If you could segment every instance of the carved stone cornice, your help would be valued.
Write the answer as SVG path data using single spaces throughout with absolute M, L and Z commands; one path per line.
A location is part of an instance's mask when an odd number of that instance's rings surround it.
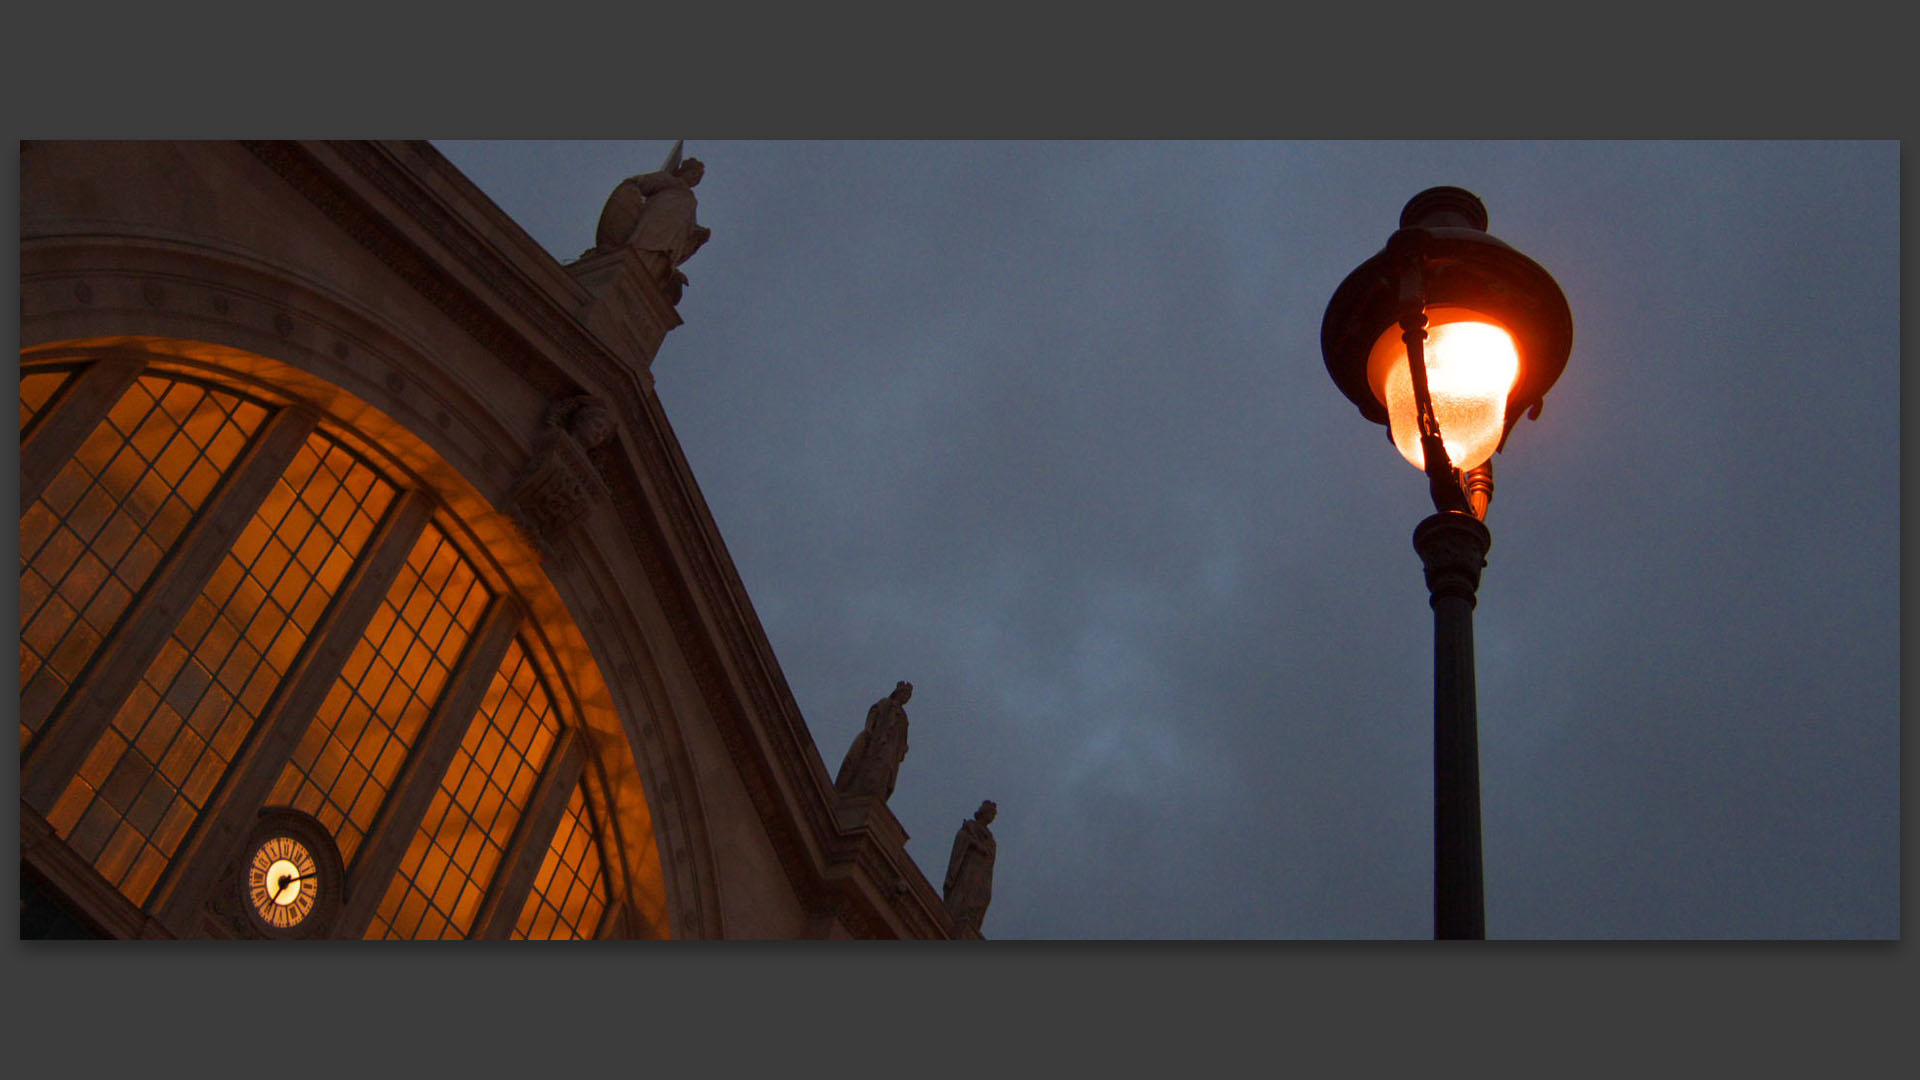
M 730 608 L 711 558 L 697 538 L 697 527 L 682 509 L 686 495 L 670 493 L 678 485 L 670 470 L 664 440 L 644 438 L 646 403 L 614 402 L 637 436 L 625 449 L 638 461 L 640 475 L 670 489 L 663 498 L 645 499 L 639 478 L 611 486 L 611 507 L 641 564 L 714 723 L 715 730 L 764 824 L 784 872 L 803 898 L 826 887 L 815 854 L 831 845 L 835 832 L 828 807 L 829 784 L 809 799 L 802 793 L 790 801 L 783 793 L 781 771 L 774 759 L 793 759 L 810 752 L 819 761 L 810 740 L 787 755 L 776 753 L 757 733 L 744 705 L 765 717 L 776 716 L 765 705 L 772 698 L 762 673 L 741 669 L 739 683 L 749 701 L 736 697 L 721 648 L 746 661 L 754 651 L 740 648 L 744 634 L 736 621 L 725 616 Z M 627 465 L 606 460 L 617 449 L 612 443 L 593 454 L 605 469 L 624 471 Z M 711 626 L 697 613 L 704 607 L 715 614 Z M 802 814 L 804 825 L 790 815 L 795 807 Z M 677 562 L 671 554 L 677 546 L 685 561 Z M 631 403 L 640 405 L 633 416 L 626 416 Z
M 836 897 L 827 906 L 845 916 L 848 901 L 861 910 L 871 902 L 846 879 L 851 861 L 866 868 L 872 880 L 918 879 L 909 890 L 919 902 L 889 902 L 898 918 L 901 907 L 928 912 L 913 920 L 914 933 L 930 937 L 954 936 L 943 906 L 922 873 L 901 848 L 896 863 L 866 827 L 848 828 L 838 817 L 838 796 L 725 547 L 656 397 L 649 387 L 638 402 L 648 417 L 628 419 L 628 430 L 667 433 L 663 439 L 637 439 L 631 449 L 641 461 L 644 475 L 671 484 L 679 496 L 657 500 L 669 511 L 661 522 L 616 493 L 615 506 L 633 531 L 658 536 L 661 525 L 672 529 L 685 560 L 685 573 L 676 573 L 658 553 L 675 548 L 638 543 L 635 549 L 649 559 L 651 576 L 668 586 L 659 596 L 703 688 L 728 686 L 727 666 L 714 643 L 723 644 L 758 725 L 739 709 L 736 697 L 708 692 L 720 736 L 757 807 L 789 806 L 801 819 L 778 815 L 764 819 L 784 868 L 809 905 L 807 894 Z M 891 937 L 901 929 L 875 909 L 855 920 L 864 931 L 840 919 L 856 935 Z M 695 595 L 704 596 L 713 615 L 710 633 L 695 622 Z M 785 753 L 769 752 L 782 741 L 793 750 Z
M 498 357 L 516 366 L 529 383 L 549 398 L 580 390 L 577 384 L 490 303 L 449 275 L 446 261 L 431 254 L 395 225 L 391 213 L 381 210 L 324 163 L 305 144 L 279 141 L 249 141 L 242 144 L 327 216 L 338 227 L 407 282 L 418 293 Z M 425 194 L 418 183 L 402 181 L 386 154 L 370 143 L 338 142 L 321 144 L 353 166 L 355 172 L 453 254 L 456 264 L 491 289 L 510 311 L 549 338 L 569 358 L 589 369 L 609 367 L 603 353 L 578 324 L 549 297 L 541 296 L 507 267 L 504 259 L 463 222 Z

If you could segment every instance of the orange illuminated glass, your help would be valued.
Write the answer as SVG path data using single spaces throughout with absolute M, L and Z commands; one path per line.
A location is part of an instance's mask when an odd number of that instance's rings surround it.
M 103 640 L 268 414 L 265 408 L 241 397 L 182 380 L 149 375 L 135 381 L 21 517 L 21 694 L 20 735 L 23 748 L 61 699 Z M 23 380 L 23 410 L 32 376 Z
M 1519 374 L 1519 358 L 1513 338 L 1506 329 L 1465 308 L 1436 307 L 1428 309 L 1428 337 L 1423 350 L 1434 414 L 1449 461 L 1461 471 L 1483 464 L 1497 448 L 1504 431 L 1507 397 Z M 1387 407 L 1391 437 L 1397 449 L 1414 467 L 1425 469 L 1425 456 L 1418 433 L 1409 357 L 1397 324 L 1383 333 L 1372 348 L 1368 363 L 1369 382 L 1376 397 Z
M 330 429 L 310 435 L 185 610 L 152 613 L 175 624 L 150 628 L 165 638 L 45 815 L 64 844 L 134 906 L 146 905 L 298 664 L 400 491 Z M 170 574 L 167 561 L 273 413 L 274 404 L 193 376 L 153 366 L 133 381 L 21 516 L 21 747 L 28 748 L 77 683 L 88 677 L 102 643 L 127 632 L 127 610 Z M 495 594 L 454 543 L 444 516 L 424 530 L 278 777 L 266 803 L 306 810 L 331 831 L 350 866 Z M 461 937 L 470 933 L 562 731 L 556 701 L 530 655 L 532 638 L 511 642 L 475 716 L 452 719 L 464 737 L 391 881 L 370 885 L 385 892 L 368 937 Z M 577 786 L 545 853 L 513 936 L 593 938 L 611 907 L 610 890 L 590 802 Z M 288 848 L 236 863 L 235 872 L 254 875 L 252 901 L 271 926 L 300 921 L 311 904 L 311 851 Z M 45 422 L 86 367 L 64 362 L 20 375 L 21 431 Z
M 367 938 L 456 938 L 466 936 L 559 734 L 561 728 L 546 687 L 519 640 L 513 642 L 436 793 L 367 932 Z
M 527 901 L 512 933 L 514 939 L 556 940 L 593 938 L 608 907 L 608 891 L 582 784 L 575 789 L 546 854 Z
M 70 376 L 65 371 L 26 373 L 20 380 L 20 430 L 23 436 L 27 432 L 35 418 Z
M 442 690 L 452 662 L 463 650 L 491 595 L 474 570 L 437 526 L 429 525 L 410 551 L 406 561 L 276 783 L 268 802 L 296 807 L 313 815 L 334 834 L 344 860 L 351 862 Z
M 301 448 L 115 715 L 111 726 L 48 815 L 54 829 L 134 903 L 142 903 L 191 823 L 208 801 L 366 542 L 395 490 L 329 437 L 316 432 Z M 338 530 L 328 525 L 325 510 L 351 491 L 352 512 L 336 518 Z

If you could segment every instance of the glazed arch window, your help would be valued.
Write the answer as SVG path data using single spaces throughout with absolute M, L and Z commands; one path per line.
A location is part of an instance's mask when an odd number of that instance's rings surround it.
M 68 379 L 68 374 L 62 371 L 23 374 L 20 387 L 21 407 L 20 426 L 23 433 L 27 431 L 42 409 Z
M 108 632 L 268 415 L 263 403 L 183 379 L 142 377 L 118 400 L 41 493 L 24 506 L 21 521 L 21 739 L 23 747 L 81 673 Z M 40 415 L 62 373 L 26 373 L 22 379 L 23 426 Z M 38 402 L 30 417 L 28 401 Z
M 593 937 L 615 907 L 593 801 L 584 794 L 582 751 L 543 639 L 477 559 L 474 539 L 368 440 L 304 409 L 274 387 L 174 357 L 119 358 L 124 378 L 103 361 L 23 362 L 20 388 L 23 476 L 42 469 L 21 509 L 21 791 L 56 837 L 130 907 L 156 914 L 213 858 L 196 845 L 216 814 L 250 821 L 264 806 L 308 816 L 328 833 L 361 894 L 348 896 L 338 933 L 372 937 Z M 245 800 L 240 786 L 259 761 L 272 765 Z M 41 452 L 68 437 L 70 455 Z
M 315 816 L 332 832 L 347 861 L 353 858 L 445 684 L 452 663 L 470 638 L 491 595 L 470 563 L 436 526 L 429 525 L 409 552 L 407 559 L 273 788 L 269 803 L 292 806 Z
M 56 832 L 134 903 L 143 902 L 291 667 L 394 494 L 393 488 L 331 438 L 317 432 L 309 436 L 145 670 L 48 816 Z
M 520 642 L 513 642 L 436 793 L 368 932 L 368 937 L 442 938 L 467 936 L 496 871 L 560 734 L 550 695 Z

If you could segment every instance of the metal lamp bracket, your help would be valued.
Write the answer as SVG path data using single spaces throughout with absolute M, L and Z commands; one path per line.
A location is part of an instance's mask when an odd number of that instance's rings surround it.
M 1389 249 L 1399 249 L 1399 324 L 1407 353 L 1415 402 L 1416 426 L 1420 438 L 1431 495 L 1436 511 L 1472 512 L 1459 472 L 1453 467 L 1446 453 L 1432 405 L 1424 353 L 1428 321 L 1425 311 L 1424 259 L 1417 231 L 1402 228 L 1389 239 Z

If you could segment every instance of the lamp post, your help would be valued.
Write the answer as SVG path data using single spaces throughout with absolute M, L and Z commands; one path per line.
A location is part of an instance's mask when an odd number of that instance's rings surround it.
M 1563 293 L 1544 268 L 1486 232 L 1487 210 L 1477 197 L 1457 187 L 1435 187 L 1409 200 L 1385 248 L 1350 273 L 1330 299 L 1321 328 L 1322 357 L 1334 382 L 1368 420 L 1388 426 L 1388 437 L 1407 460 L 1426 474 L 1435 513 L 1418 524 L 1412 542 L 1423 563 L 1435 625 L 1435 938 L 1483 939 L 1484 923 L 1472 616 L 1480 574 L 1491 541 L 1484 520 L 1493 489 L 1491 460 L 1523 413 L 1537 420 L 1545 395 L 1564 368 L 1571 349 L 1572 321 Z

